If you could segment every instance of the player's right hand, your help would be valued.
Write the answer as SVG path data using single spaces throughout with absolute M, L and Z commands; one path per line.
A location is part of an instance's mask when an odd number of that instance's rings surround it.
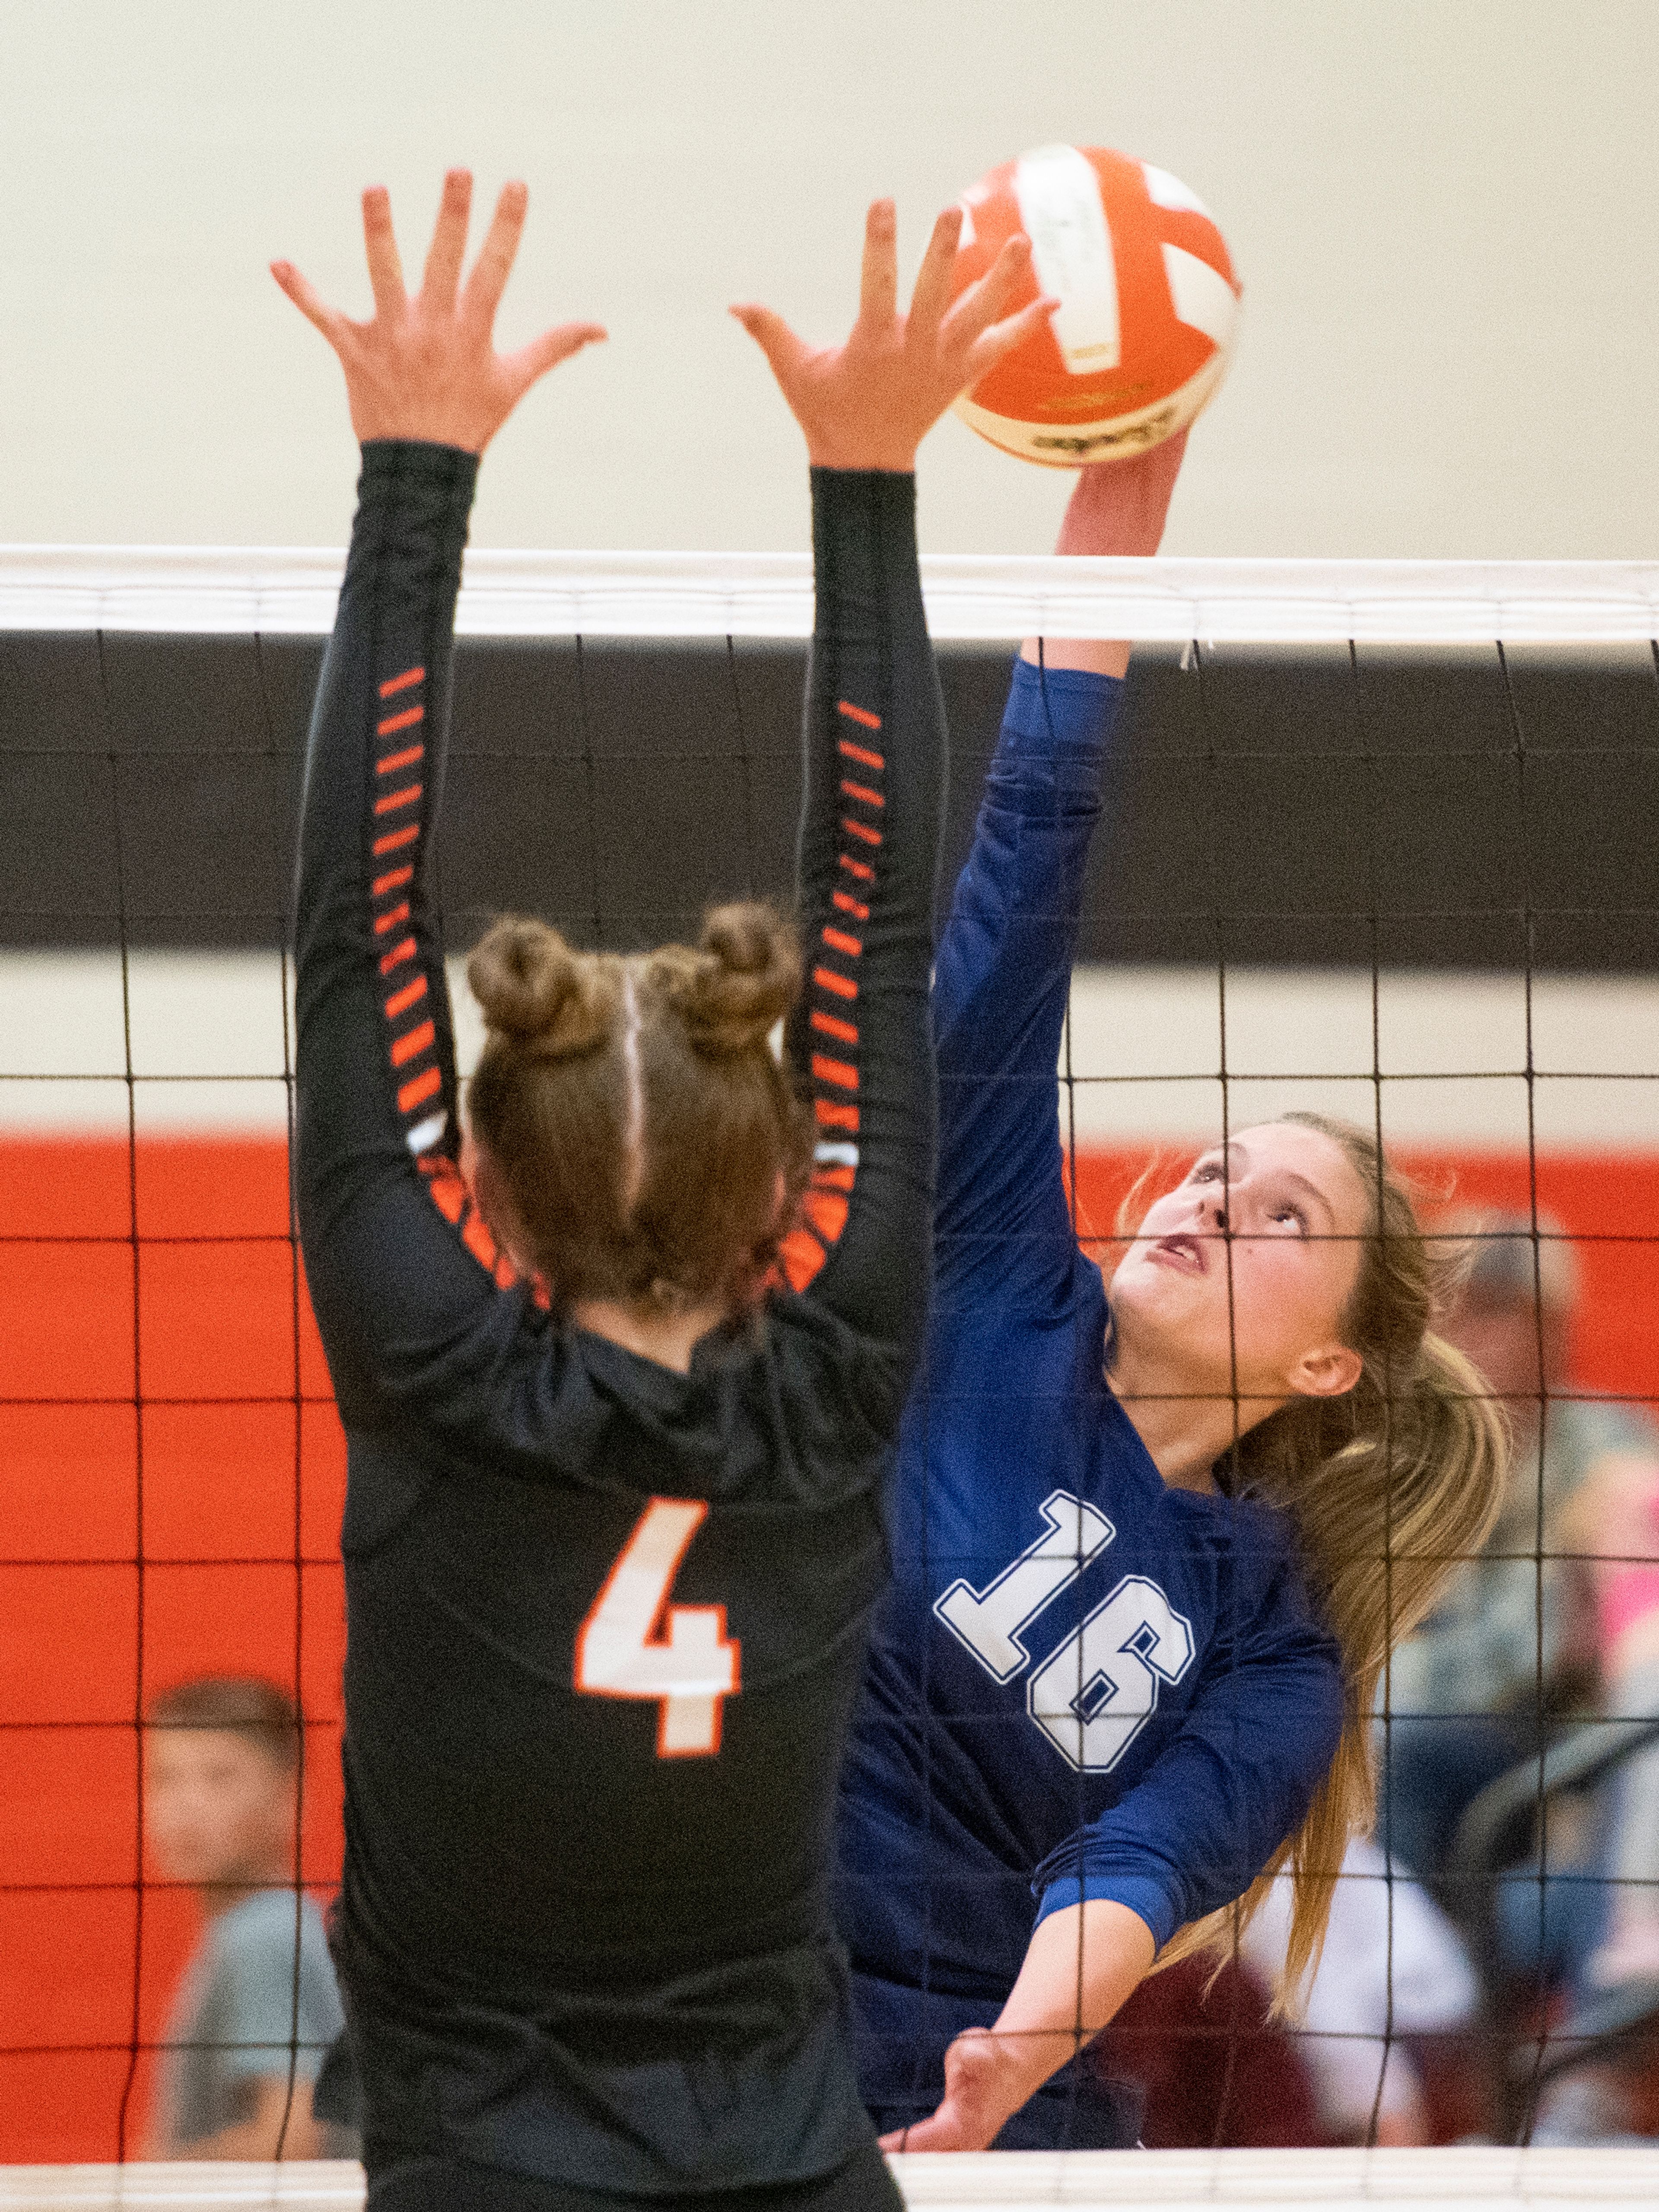
M 529 194 L 522 182 L 504 186 L 483 247 L 464 285 L 461 279 L 473 185 L 470 171 L 449 170 L 420 289 L 412 299 L 406 294 L 386 190 L 374 185 L 362 194 L 363 224 L 375 313 L 362 323 L 325 304 L 307 279 L 287 260 L 270 264 L 276 283 L 332 345 L 345 374 L 352 423 L 358 440 L 404 439 L 447 444 L 480 454 L 526 390 L 547 371 L 607 332 L 597 324 L 574 322 L 556 326 L 510 355 L 495 352 L 493 321 L 522 233 Z
M 859 317 L 848 338 L 840 346 L 812 348 L 771 309 L 750 303 L 731 310 L 761 347 L 805 436 L 813 465 L 847 470 L 911 471 L 921 439 L 963 391 L 975 383 L 1060 303 L 1042 295 L 1013 314 L 1004 313 L 1030 260 L 1030 242 L 1021 235 L 1008 240 L 988 273 L 952 302 L 950 290 L 963 214 L 958 204 L 938 217 L 907 315 L 897 308 L 895 204 L 884 198 L 872 204 L 866 218 Z

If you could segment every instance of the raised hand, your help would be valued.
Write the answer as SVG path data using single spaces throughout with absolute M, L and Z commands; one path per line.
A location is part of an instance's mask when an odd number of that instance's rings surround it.
M 524 183 L 504 186 L 484 243 L 465 281 L 461 283 L 473 185 L 470 171 L 447 172 L 440 210 L 418 293 L 406 294 L 386 190 L 371 186 L 362 197 L 363 224 L 375 311 L 372 320 L 360 323 L 325 303 L 307 279 L 288 261 L 270 264 L 276 283 L 331 344 L 344 372 L 353 428 L 359 440 L 404 439 L 447 444 L 480 454 L 528 387 L 552 368 L 606 333 L 599 325 L 574 322 L 556 326 L 509 355 L 495 351 L 493 322 L 521 236 L 529 196 Z
M 1081 469 L 1069 501 L 1055 548 L 1057 553 L 1101 556 L 1152 556 L 1158 552 L 1188 434 L 1185 428 L 1152 447 Z
M 961 392 L 974 384 L 1059 305 L 1054 298 L 1040 297 L 1013 314 L 1004 314 L 1030 262 L 1030 244 L 1022 235 L 1008 240 L 989 272 L 952 304 L 949 293 L 963 211 L 954 206 L 938 217 L 907 316 L 897 309 L 895 204 L 883 199 L 872 204 L 866 220 L 859 317 L 848 338 L 841 346 L 812 348 L 772 310 L 753 304 L 731 310 L 762 348 L 792 410 L 805 433 L 811 461 L 825 467 L 908 471 L 921 438 Z

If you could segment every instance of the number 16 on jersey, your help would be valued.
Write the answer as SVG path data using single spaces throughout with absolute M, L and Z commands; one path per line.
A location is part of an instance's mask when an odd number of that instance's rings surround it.
M 665 1758 L 713 1754 L 720 1749 L 723 1699 L 740 1688 L 740 1644 L 726 1636 L 725 1607 L 670 1604 L 671 1589 L 687 1548 L 708 1513 L 704 1500 L 651 1498 L 577 1634 L 574 1681 L 580 1693 L 659 1702 L 657 1754 Z

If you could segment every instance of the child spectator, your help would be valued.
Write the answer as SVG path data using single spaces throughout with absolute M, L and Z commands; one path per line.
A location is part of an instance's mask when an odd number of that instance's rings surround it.
M 206 1924 L 174 1996 L 147 2153 L 155 2159 L 303 2159 L 348 2155 L 356 2148 L 343 2131 L 313 2118 L 312 2087 L 325 2051 L 343 2023 L 320 1915 L 293 1882 L 292 1863 L 301 1749 L 300 1720 L 291 1700 L 276 1686 L 256 1678 L 206 1677 L 183 1683 L 154 1700 L 145 1734 L 145 1820 L 149 1844 L 163 1875 L 195 1888 Z

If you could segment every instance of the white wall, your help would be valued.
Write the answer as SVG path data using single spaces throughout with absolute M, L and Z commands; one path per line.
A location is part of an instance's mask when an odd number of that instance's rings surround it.
M 514 173 L 531 181 L 532 225 L 506 316 L 508 335 L 574 312 L 607 320 L 613 340 L 533 398 L 491 454 L 474 534 L 483 544 L 768 548 L 799 544 L 805 508 L 795 434 L 723 303 L 758 295 L 823 336 L 848 319 L 861 206 L 892 190 L 912 260 L 933 210 L 991 163 L 1054 137 L 1117 144 L 1183 175 L 1218 211 L 1248 289 L 1242 355 L 1197 439 L 1170 544 L 1185 553 L 1652 556 L 1659 553 L 1659 459 L 1653 430 L 1659 315 L 1659 6 L 1648 0 L 14 0 L 0 15 L 0 539 L 51 541 L 337 543 L 349 523 L 351 453 L 332 362 L 264 273 L 284 252 L 349 305 L 365 300 L 353 202 L 361 182 L 386 179 L 417 260 L 444 162 L 469 160 L 489 191 Z M 951 422 L 925 457 L 925 540 L 935 550 L 1042 549 L 1068 480 L 997 455 Z

